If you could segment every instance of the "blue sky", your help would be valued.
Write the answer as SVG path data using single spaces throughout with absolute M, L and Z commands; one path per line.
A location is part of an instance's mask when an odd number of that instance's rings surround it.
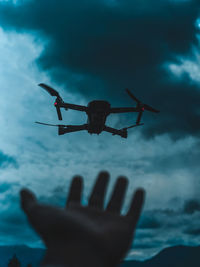
M 1 106 L 0 119 L 1 126 L 0 147 L 0 244 L 26 244 L 37 247 L 41 245 L 41 241 L 29 227 L 23 214 L 20 209 L 18 191 L 23 187 L 30 187 L 42 201 L 63 206 L 71 178 L 76 174 L 82 174 L 85 179 L 84 202 L 85 202 L 98 172 L 103 169 L 111 173 L 110 189 L 116 178 L 122 174 L 127 176 L 130 184 L 124 209 L 126 211 L 132 190 L 137 187 L 143 187 L 148 191 L 144 210 L 129 257 L 134 258 L 147 258 L 164 247 L 179 244 L 196 245 L 200 243 L 199 227 L 200 213 L 200 202 L 199 195 L 200 183 L 199 150 L 200 146 L 198 121 L 199 117 L 199 42 L 197 22 L 198 14 L 191 3 L 196 1 L 162 1 L 175 8 L 166 15 L 166 9 L 156 1 L 156 8 L 152 9 L 148 2 L 128 1 L 106 1 L 101 3 L 97 1 L 95 5 L 88 1 L 76 8 L 71 1 L 65 1 L 59 6 L 52 0 L 45 11 L 45 1 L 40 2 L 41 9 L 38 10 L 38 1 L 18 1 L 18 5 L 13 5 L 11 1 L 0 1 L 0 56 L 1 60 L 0 69 Z M 113 105 L 125 105 L 129 106 L 133 104 L 123 89 L 128 86 L 135 89 L 137 96 L 161 110 L 159 115 L 144 113 L 144 129 L 132 129 L 127 140 L 105 133 L 98 136 L 83 132 L 58 136 L 56 128 L 37 125 L 33 121 L 41 121 L 51 123 L 58 123 L 52 98 L 43 90 L 36 85 L 41 82 L 48 83 L 58 90 L 65 101 L 85 105 L 93 99 L 106 99 Z M 127 116 L 123 114 L 110 116 L 107 121 L 109 125 L 119 128 L 130 125 L 135 119 L 135 115 Z M 84 123 L 87 119 L 83 113 L 74 111 L 63 112 L 64 121 L 68 124 Z M 171 30 L 170 21 L 176 22 L 175 17 L 186 20 L 186 25 L 173 24 L 180 32 L 180 36 L 166 36 Z M 56 20 L 48 17 L 41 21 L 42 15 L 49 12 L 58 16 L 62 8 L 67 15 L 72 12 L 71 17 Z M 145 49 L 138 52 L 151 51 L 143 58 L 142 53 L 139 59 L 133 54 L 124 51 L 132 47 L 139 50 L 138 45 Z M 156 27 L 152 17 L 156 17 L 164 29 L 165 35 L 160 34 L 160 29 Z M 143 29 L 142 33 L 138 31 L 139 37 L 135 28 L 125 27 L 133 22 Z M 188 5 L 187 10 L 191 10 L 191 16 L 185 16 L 183 5 Z M 155 40 L 152 44 L 149 35 L 149 30 Z M 95 17 L 94 13 L 97 7 L 101 7 Z M 161 13 L 165 14 L 166 21 L 161 19 Z M 184 37 L 186 41 L 183 48 L 181 42 Z M 148 55 L 155 53 L 155 60 Z M 126 64 L 129 54 L 132 60 Z M 88 22 L 83 16 L 88 13 Z M 144 30 L 148 22 L 151 27 Z M 29 3 L 33 3 L 31 13 Z M 165 48 L 159 51 L 159 45 Z M 94 19 L 94 26 L 89 24 Z M 119 42 L 127 43 L 127 47 Z M 110 17 L 105 11 L 114 16 Z M 136 38 L 138 43 L 133 43 Z

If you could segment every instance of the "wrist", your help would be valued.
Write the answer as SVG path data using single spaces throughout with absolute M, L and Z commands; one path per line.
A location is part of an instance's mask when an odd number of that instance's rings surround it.
M 42 262 L 42 266 L 45 267 L 99 267 L 114 267 L 116 266 L 110 264 L 109 259 L 103 255 L 103 252 L 96 249 L 94 247 L 88 246 L 85 243 L 82 247 L 80 244 L 70 244 L 70 246 L 55 247 L 49 248 L 48 248 L 45 256 Z

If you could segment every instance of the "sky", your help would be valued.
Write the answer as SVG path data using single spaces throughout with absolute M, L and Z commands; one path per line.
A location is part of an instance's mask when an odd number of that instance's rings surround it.
M 200 51 L 200 4 L 194 0 L 122 0 L 83 0 L 74 2 L 70 0 L 48 0 L 26 0 L 10 1 L 0 0 L 0 86 L 1 90 L 0 107 L 0 121 L 1 125 L 0 144 L 0 245 L 26 244 L 35 247 L 42 246 L 41 241 L 29 226 L 19 206 L 19 190 L 23 187 L 27 187 L 34 191 L 41 201 L 55 205 L 64 205 L 70 182 L 74 175 L 81 174 L 84 178 L 84 197 L 83 202 L 87 204 L 87 198 L 97 175 L 100 170 L 110 171 L 111 177 L 107 198 L 118 175 L 126 175 L 129 179 L 129 186 L 123 212 L 127 211 L 132 192 L 138 187 L 146 188 L 147 194 L 143 213 L 139 222 L 133 245 L 127 257 L 129 259 L 146 259 L 166 247 L 177 245 L 200 245 L 200 167 L 199 163 L 200 151 Z M 123 89 L 130 88 L 138 98 L 160 110 L 159 114 L 145 112 L 143 118 L 144 126 L 130 130 L 128 140 L 105 133 L 99 135 L 90 135 L 86 132 L 81 132 L 58 136 L 56 128 L 37 125 L 35 121 L 58 123 L 57 116 L 53 105 L 54 99 L 38 86 L 41 82 L 46 83 L 57 89 L 66 102 L 84 105 L 95 99 L 108 100 L 112 106 L 136 106 Z M 136 119 L 136 114 L 115 114 L 108 117 L 107 124 L 119 129 L 134 123 Z M 63 121 L 67 124 L 81 124 L 86 122 L 86 115 L 78 111 L 63 112 Z

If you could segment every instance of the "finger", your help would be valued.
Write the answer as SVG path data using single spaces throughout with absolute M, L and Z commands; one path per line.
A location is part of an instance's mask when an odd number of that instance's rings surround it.
M 109 202 L 106 210 L 110 212 L 119 213 L 120 213 L 121 208 L 123 203 L 126 190 L 128 183 L 128 181 L 126 177 L 119 177 L 115 185 L 111 198 Z
M 81 176 L 75 176 L 72 181 L 71 184 L 67 200 L 66 204 L 66 208 L 69 204 L 73 203 L 80 204 L 81 200 L 81 197 L 83 185 L 83 180 Z
M 21 206 L 21 208 L 25 211 L 23 212 L 28 213 L 32 206 L 33 207 L 37 202 L 37 200 L 35 195 L 30 190 L 26 189 L 22 189 L 20 192 Z
M 127 216 L 130 220 L 131 219 L 133 225 L 137 225 L 136 224 L 140 216 L 144 201 L 145 197 L 145 191 L 142 189 L 138 189 L 133 196 L 129 210 L 127 214 Z
M 109 179 L 109 173 L 104 171 L 105 172 L 100 172 L 100 174 L 99 174 L 95 184 L 88 202 L 88 206 L 103 209 L 104 201 L 104 199 L 108 183 Z

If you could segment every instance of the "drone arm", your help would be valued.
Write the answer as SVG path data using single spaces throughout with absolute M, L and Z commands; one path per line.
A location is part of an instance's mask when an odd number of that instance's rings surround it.
M 88 108 L 85 106 L 73 104 L 67 103 L 62 102 L 64 103 L 60 103 L 59 106 L 60 107 L 62 108 L 76 110 L 81 111 L 85 111 L 86 112 Z
M 112 108 L 110 109 L 110 113 L 120 113 L 135 112 L 139 112 L 139 109 L 135 107 L 123 107 L 125 108 L 121 107 L 123 108 Z
M 63 126 L 59 125 L 58 128 L 58 134 L 61 135 L 72 132 L 82 131 L 83 130 L 87 130 L 88 128 L 88 124 L 84 124 L 82 125 L 77 125 Z
M 127 138 L 127 131 L 122 129 L 123 130 L 120 130 L 113 128 L 105 126 L 104 131 L 111 133 L 113 134 L 111 135 L 118 135 L 124 138 Z

